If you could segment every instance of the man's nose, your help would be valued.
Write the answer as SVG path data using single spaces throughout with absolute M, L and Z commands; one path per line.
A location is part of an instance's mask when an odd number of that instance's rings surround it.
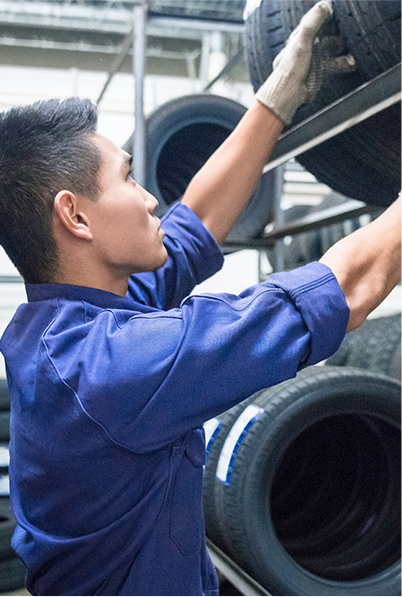
M 153 194 L 147 193 L 147 201 L 149 206 L 148 208 L 150 213 L 153 213 L 158 204 L 158 203 L 157 199 L 152 195 Z
M 153 213 L 158 204 L 158 202 L 156 198 L 150 193 L 145 189 L 141 186 L 141 191 L 145 201 L 147 208 L 150 213 Z

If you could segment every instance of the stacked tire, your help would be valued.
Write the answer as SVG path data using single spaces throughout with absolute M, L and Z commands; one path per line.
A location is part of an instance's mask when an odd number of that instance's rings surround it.
M 401 148 L 400 129 L 401 117 L 399 104 L 395 104 L 299 156 L 297 160 L 320 181 L 342 194 L 374 205 L 387 206 L 396 198 L 400 189 L 400 164 Z M 346 75 L 332 75 L 326 81 L 317 97 L 312 104 L 304 105 L 297 111 L 292 126 L 300 122 L 399 63 L 401 59 L 401 40 L 400 31 L 401 5 L 398 0 L 333 0 L 334 17 L 324 30 L 323 34 L 334 34 L 344 39 L 343 51 L 352 53 L 355 57 L 357 68 L 355 73 Z M 251 83 L 256 91 L 272 71 L 272 61 L 284 46 L 286 39 L 299 23 L 303 14 L 314 4 L 316 0 L 262 0 L 246 20 L 246 51 Z
M 401 381 L 401 313 L 396 314 L 367 320 L 356 330 L 347 334 L 337 352 L 326 361 L 326 365 L 337 366 L 349 366 L 383 374 Z
M 10 404 L 9 396 L 6 381 L 0 378 L 0 593 L 4 593 L 18 589 L 24 586 L 25 576 L 25 567 L 14 551 L 11 546 L 11 539 L 16 526 L 16 522 L 13 515 L 10 504 L 8 468 L 9 460 L 9 455 L 8 446 L 10 438 L 9 432 Z
M 204 498 L 207 535 L 272 595 L 400 595 L 400 382 L 382 375 L 347 367 L 316 366 L 303 371 L 295 378 L 259 393 L 220 417 L 209 437 Z

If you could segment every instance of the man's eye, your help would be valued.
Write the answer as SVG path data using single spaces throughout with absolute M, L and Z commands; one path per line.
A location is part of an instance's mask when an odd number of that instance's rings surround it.
M 134 179 L 134 176 L 133 169 L 130 169 L 127 175 L 127 179 L 128 178 Z

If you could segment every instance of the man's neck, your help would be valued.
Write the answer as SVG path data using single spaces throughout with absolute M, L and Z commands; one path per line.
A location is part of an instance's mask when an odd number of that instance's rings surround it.
M 69 284 L 88 287 L 106 291 L 123 297 L 126 295 L 128 287 L 128 277 L 122 277 L 119 278 L 108 275 L 100 275 L 99 272 L 95 273 L 90 271 L 78 271 L 76 270 L 72 272 L 64 272 L 56 277 L 54 280 L 55 283 Z

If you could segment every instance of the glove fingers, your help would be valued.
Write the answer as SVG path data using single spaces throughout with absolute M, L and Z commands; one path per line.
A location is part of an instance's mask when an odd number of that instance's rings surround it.
M 322 0 L 313 6 L 302 18 L 299 25 L 293 33 L 292 35 L 297 31 L 304 43 L 311 43 L 325 22 L 331 17 L 333 12 L 331 4 L 328 0 Z
M 356 63 L 354 57 L 350 54 L 346 54 L 348 55 L 339 56 L 328 61 L 326 65 L 327 72 L 331 74 L 348 73 L 353 73 L 356 69 Z
M 343 39 L 339 36 L 331 35 L 329 36 L 322 37 L 319 42 L 320 51 L 325 55 L 330 56 L 335 56 L 339 55 L 344 52 L 345 48 L 345 44 Z

